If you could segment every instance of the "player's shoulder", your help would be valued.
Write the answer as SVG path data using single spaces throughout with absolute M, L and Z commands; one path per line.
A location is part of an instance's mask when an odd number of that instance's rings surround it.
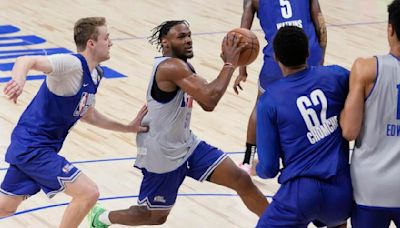
M 173 71 L 187 70 L 188 68 L 188 64 L 184 61 L 178 58 L 167 58 L 158 65 L 158 70 L 166 71 L 170 72 L 170 71 L 174 72 Z
M 76 56 L 72 54 L 64 53 L 59 53 L 61 54 L 57 54 L 49 55 L 47 58 L 50 60 L 65 61 L 72 62 L 80 62 L 79 58 Z
M 366 58 L 360 57 L 356 59 L 353 64 L 352 69 L 353 70 L 361 71 L 362 72 L 367 73 L 367 72 L 376 70 L 377 62 L 377 57 L 368 57 Z
M 264 92 L 259 98 L 260 103 L 266 104 L 269 105 L 273 105 L 275 103 L 276 99 L 277 91 L 280 91 L 279 89 L 277 90 L 277 86 L 275 85 L 279 82 L 275 82 L 267 88 Z
M 168 79 L 175 78 L 184 78 L 194 74 L 193 73 L 193 72 L 190 68 L 188 63 L 178 58 L 167 58 L 167 59 L 161 62 L 157 67 L 157 77 L 168 78 Z
M 339 75 L 348 76 L 350 73 L 351 72 L 347 69 L 341 66 L 337 65 L 330 65 L 326 66 L 323 66 L 321 67 L 327 71 L 327 72 L 331 74 L 335 74 Z
M 352 68 L 352 77 L 354 77 L 356 81 L 360 80 L 361 81 L 373 82 L 375 80 L 377 73 L 377 66 L 378 62 L 377 57 L 369 57 L 367 58 L 357 58 L 354 62 Z

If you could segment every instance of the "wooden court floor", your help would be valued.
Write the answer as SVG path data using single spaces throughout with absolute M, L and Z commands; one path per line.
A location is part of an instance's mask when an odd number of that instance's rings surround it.
M 186 19 L 191 25 L 195 56 L 191 61 L 198 73 L 209 81 L 215 78 L 223 64 L 219 57 L 221 40 L 227 31 L 239 26 L 242 10 L 242 1 L 216 0 L 172 0 L 168 1 L 152 0 L 67 0 L 50 1 L 42 0 L 23 1 L 11 0 L 0 0 L 0 26 L 10 25 L 20 29 L 14 33 L 2 34 L 0 28 L 0 81 L 10 76 L 10 72 L 6 66 L 15 60 L 10 51 L 20 50 L 27 51 L 58 49 L 75 51 L 72 31 L 74 22 L 81 17 L 94 16 L 103 16 L 107 18 L 110 33 L 114 43 L 111 52 L 111 59 L 103 65 L 127 77 L 110 78 L 103 81 L 97 97 L 96 107 L 106 115 L 124 122 L 130 121 L 145 101 L 145 94 L 154 56 L 159 55 L 155 46 L 151 46 L 146 39 L 151 29 L 165 20 L 178 19 Z M 125 208 L 136 203 L 141 177 L 140 172 L 132 167 L 136 154 L 135 135 L 111 132 L 99 129 L 80 122 L 74 128 L 65 143 L 61 154 L 65 156 L 98 184 L 101 194 L 101 203 L 111 209 Z M 319 0 L 328 25 L 328 46 L 325 64 L 337 64 L 349 68 L 356 57 L 388 53 L 388 48 L 386 36 L 387 20 L 386 7 L 390 0 Z M 210 114 L 205 112 L 197 105 L 193 108 L 192 130 L 202 139 L 230 153 L 231 158 L 238 162 L 242 159 L 245 140 L 247 121 L 257 95 L 257 76 L 262 64 L 262 54 L 256 61 L 248 67 L 249 76 L 243 91 L 237 96 L 230 85 L 216 110 Z M 180 189 L 181 194 L 164 227 L 254 227 L 258 218 L 248 211 L 232 190 L 206 183 L 198 183 L 188 178 Z M 0 220 L 0 227 L 24 228 L 29 227 L 56 227 L 61 219 L 62 213 L 69 198 L 61 194 L 49 201 L 42 192 L 22 204 L 17 215 Z M 7 165 L 4 161 L 4 154 L 9 143 L 11 132 L 21 114 L 40 86 L 41 80 L 31 80 L 26 83 L 25 89 L 17 105 L 10 102 L 1 94 L 0 99 L 0 180 L 4 176 Z M 254 181 L 267 196 L 273 195 L 279 187 L 276 180 L 261 180 L 255 176 Z M 31 41 L 12 46 L 6 44 L 33 35 L 46 41 L 33 45 Z M 266 44 L 256 18 L 252 27 L 263 46 Z M 31 71 L 32 79 L 40 73 Z M 4 82 L 0 82 L 0 90 L 4 88 Z M 81 227 L 87 227 L 86 223 L 82 223 Z

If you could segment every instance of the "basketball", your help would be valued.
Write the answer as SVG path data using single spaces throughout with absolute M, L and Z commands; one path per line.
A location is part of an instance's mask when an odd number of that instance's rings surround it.
M 242 50 L 240 54 L 237 66 L 245 66 L 250 64 L 257 58 L 259 51 L 259 42 L 257 37 L 251 30 L 244 28 L 236 28 L 228 32 L 228 34 L 233 33 L 239 34 L 242 36 L 239 42 L 239 44 L 245 43 L 247 42 L 248 43 Z

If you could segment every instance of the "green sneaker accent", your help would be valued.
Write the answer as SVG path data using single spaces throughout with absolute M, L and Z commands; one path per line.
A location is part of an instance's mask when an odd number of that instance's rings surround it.
M 106 228 L 110 226 L 99 221 L 99 217 L 105 210 L 106 209 L 101 206 L 102 205 L 96 204 L 90 211 L 87 216 L 89 225 L 90 228 Z

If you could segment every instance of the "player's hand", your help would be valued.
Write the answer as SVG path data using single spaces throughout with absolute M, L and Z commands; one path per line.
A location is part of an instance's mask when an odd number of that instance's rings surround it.
M 238 87 L 240 90 L 244 90 L 243 89 L 240 84 L 242 82 L 246 82 L 247 78 L 247 73 L 246 66 L 243 66 L 239 67 L 239 74 L 236 79 L 234 83 L 233 88 L 236 94 L 239 94 Z
M 148 110 L 146 105 L 144 105 L 139 111 L 137 115 L 133 121 L 129 124 L 129 128 L 131 132 L 137 133 L 142 132 L 147 132 L 149 128 L 147 127 L 149 126 L 142 126 L 141 124 L 144 117 L 147 114 Z
M 232 65 L 236 67 L 240 54 L 242 50 L 247 44 L 247 43 L 238 44 L 241 38 L 241 34 L 232 33 L 228 33 L 224 38 L 222 45 L 222 50 L 221 57 L 225 64 L 226 63 L 231 63 Z
M 25 80 L 17 80 L 11 79 L 6 85 L 4 88 L 3 93 L 7 96 L 10 101 L 11 99 L 14 103 L 18 103 L 17 102 L 18 97 L 22 94 L 25 83 Z

